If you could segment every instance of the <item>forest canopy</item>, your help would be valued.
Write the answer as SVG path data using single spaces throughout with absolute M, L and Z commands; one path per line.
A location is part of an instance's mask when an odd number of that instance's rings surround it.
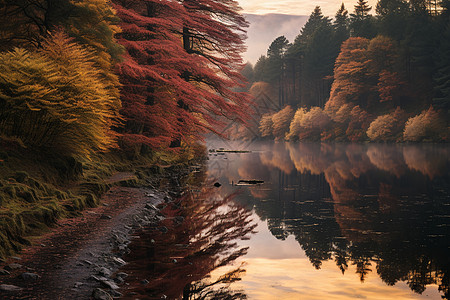
M 236 0 L 171 1 L 142 0 L 138 1 L 120 0 L 26 0 L 20 1 L 6 0 L 0 2 L 0 138 L 5 143 L 14 143 L 41 151 L 56 150 L 68 155 L 88 156 L 117 146 L 135 155 L 155 150 L 176 149 L 197 142 L 206 131 L 218 131 L 225 118 L 242 121 L 246 118 L 250 102 L 249 96 L 234 89 L 243 83 L 241 54 L 244 49 L 245 29 L 248 25 Z
M 261 56 L 253 68 L 249 63 L 245 69 L 245 74 L 250 74 L 254 85 L 264 81 L 270 85 L 265 94 L 277 94 L 272 101 L 278 104 L 280 110 L 269 112 L 260 118 L 260 136 L 291 140 L 315 140 L 401 142 L 448 141 L 450 137 L 448 121 L 450 117 L 450 46 L 449 42 L 450 16 L 450 1 L 446 0 L 436 3 L 431 1 L 381 0 L 372 9 L 365 0 L 358 0 L 351 12 L 342 3 L 333 19 L 323 15 L 319 6 L 316 7 L 294 41 L 290 42 L 283 36 L 276 38 L 269 47 L 266 55 Z M 286 107 L 294 109 L 289 126 L 285 126 L 286 121 L 275 116 L 286 111 Z M 261 93 L 254 95 L 258 104 Z M 284 132 L 280 132 L 279 128 L 284 128 Z

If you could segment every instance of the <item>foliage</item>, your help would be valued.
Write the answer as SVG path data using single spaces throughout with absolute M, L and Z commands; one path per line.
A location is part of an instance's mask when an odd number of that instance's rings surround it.
M 374 18 L 368 13 L 371 11 L 372 7 L 369 6 L 367 0 L 358 0 L 357 5 L 354 6 L 354 13 L 350 14 L 350 22 L 351 36 L 356 37 L 373 38 L 376 34 L 375 29 Z
M 345 133 L 349 141 L 356 142 L 364 141 L 367 139 L 366 132 L 370 124 L 374 117 L 366 111 L 362 109 L 358 106 L 354 106 L 350 113 L 350 118 L 347 129 L 346 129 Z
M 286 140 L 297 140 L 300 134 L 302 129 L 301 124 L 302 120 L 305 115 L 307 111 L 305 108 L 299 108 L 295 113 L 293 118 L 290 124 L 289 132 L 286 136 Z
M 401 137 L 406 119 L 406 114 L 399 106 L 395 111 L 378 117 L 371 123 L 367 131 L 367 136 L 373 141 L 398 141 Z
M 424 141 L 438 141 L 444 138 L 448 138 L 449 133 L 449 129 L 444 118 L 435 110 L 431 106 L 428 110 L 424 110 L 420 114 L 410 118 L 407 121 L 403 133 L 403 137 L 405 141 L 417 142 Z
M 191 139 L 199 139 L 206 130 L 217 132 L 220 124 L 217 117 L 242 120 L 247 111 L 247 95 L 232 90 L 242 78 L 240 74 L 241 35 L 236 33 L 230 34 L 232 30 L 240 31 L 245 22 L 235 13 L 238 9 L 234 1 L 228 1 L 211 9 L 212 2 L 197 3 L 186 1 L 182 3 L 167 1 L 140 1 L 119 0 L 113 1 L 121 23 L 122 32 L 118 37 L 119 42 L 128 50 L 123 62 L 119 63 L 118 70 L 123 86 L 122 93 L 123 108 L 122 113 L 127 121 L 122 130 L 122 144 L 141 152 L 141 144 L 152 149 L 168 147 L 175 141 L 174 146 L 179 146 L 183 143 L 190 143 Z M 221 15 L 230 22 L 231 26 L 222 32 L 223 22 L 213 18 L 212 14 Z
M 272 136 L 273 130 L 273 125 L 272 114 L 266 114 L 261 117 L 259 129 L 262 137 L 267 137 Z
M 287 106 L 278 112 L 272 115 L 273 129 L 272 133 L 276 140 L 280 140 L 285 138 L 285 134 L 289 132 L 289 128 L 292 118 L 294 115 L 294 110 L 289 106 Z
M 87 155 L 96 151 L 103 151 L 114 145 L 114 135 L 109 128 L 117 123 L 119 100 L 109 94 L 108 86 L 101 74 L 101 70 L 95 66 L 93 59 L 94 52 L 81 46 L 61 32 L 56 32 L 43 41 L 42 50 L 35 52 L 20 49 L 0 54 L 0 113 L 1 117 L 0 130 L 3 135 L 20 138 L 24 145 L 39 148 L 49 148 L 69 154 Z

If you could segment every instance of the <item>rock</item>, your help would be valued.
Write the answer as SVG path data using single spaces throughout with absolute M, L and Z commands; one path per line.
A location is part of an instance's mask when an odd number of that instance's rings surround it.
M 113 299 L 110 294 L 109 294 L 105 291 L 103 289 L 97 288 L 93 291 L 92 295 L 93 299 L 100 300 L 111 300 Z
M 10 275 L 10 272 L 4 269 L 0 269 L 0 275 Z
M 10 271 L 22 268 L 22 265 L 16 263 L 12 263 L 4 267 L 5 270 Z
M 172 260 L 173 263 L 177 263 L 178 261 L 175 259 Z
M 216 187 L 218 187 L 223 186 L 218 182 L 214 183 L 215 188 Z
M 11 258 L 16 260 L 20 260 L 19 261 L 23 259 L 21 258 L 16 256 L 12 256 Z
M 81 286 L 86 285 L 84 283 L 80 282 L 75 282 L 74 287 L 75 288 L 79 288 Z
M 0 284 L 0 291 L 8 291 L 12 292 L 16 291 L 20 291 L 23 289 L 17 286 L 5 284 Z
M 108 280 L 104 280 L 100 282 L 102 283 L 102 284 L 107 287 L 114 290 L 117 289 L 119 289 L 119 286 L 115 283 L 112 281 Z
M 99 218 L 102 219 L 108 220 L 113 218 L 112 217 L 108 215 L 103 215 Z
M 117 277 L 124 278 L 128 277 L 128 274 L 124 272 L 120 272 L 116 274 Z
M 145 208 L 155 210 L 155 211 L 158 210 L 153 204 L 147 203 L 145 206 Z
M 97 270 L 98 274 L 103 276 L 106 277 L 110 277 L 112 272 L 108 268 L 104 267 L 101 267 L 101 268 Z
M 113 257 L 112 260 L 120 265 L 122 265 L 122 266 L 126 264 L 126 262 L 122 259 L 117 257 Z
M 115 290 L 112 290 L 111 293 L 114 298 L 118 298 L 123 297 L 123 294 Z
M 82 261 L 88 265 L 92 265 L 93 263 L 91 261 L 87 260 L 84 260 Z
M 125 280 L 124 279 L 120 277 L 117 277 L 113 280 L 118 284 L 123 284 Z
M 107 278 L 100 276 L 91 275 L 89 278 L 90 279 L 92 279 L 99 282 L 105 281 L 109 280 Z
M 146 279 L 145 279 L 141 281 L 141 284 L 146 285 L 150 282 Z
M 40 277 L 40 276 L 34 273 L 25 272 L 20 275 L 19 274 L 19 279 L 20 278 L 26 281 L 35 281 L 39 279 Z

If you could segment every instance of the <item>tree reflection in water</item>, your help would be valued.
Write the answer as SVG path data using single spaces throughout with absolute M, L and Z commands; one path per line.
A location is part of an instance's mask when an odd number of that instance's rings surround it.
M 404 280 L 414 292 L 422 293 L 428 284 L 437 284 L 444 297 L 449 299 L 450 249 L 450 202 L 449 149 L 447 145 L 389 145 L 300 144 L 261 144 L 258 149 L 263 151 L 256 156 L 240 155 L 238 159 L 238 174 L 244 173 L 250 178 L 258 178 L 263 174 L 267 183 L 263 194 L 259 187 L 254 187 L 247 197 L 239 197 L 242 202 L 253 208 L 262 220 L 266 220 L 273 235 L 282 240 L 293 234 L 314 267 L 319 269 L 324 261 L 333 260 L 343 273 L 354 264 L 362 282 L 370 272 L 376 272 L 386 284 L 391 285 Z M 227 177 L 231 181 L 236 174 L 223 172 L 214 176 Z
M 124 298 L 135 299 L 141 297 L 148 299 L 160 299 L 165 296 L 170 299 L 246 299 L 245 294 L 240 291 L 234 291 L 228 286 L 233 282 L 238 281 L 245 272 L 242 266 L 216 279 L 208 278 L 208 274 L 217 268 L 230 264 L 238 258 L 246 254 L 248 248 L 239 248 L 237 241 L 241 239 L 247 239 L 257 225 L 250 219 L 251 213 L 241 206 L 233 203 L 234 194 L 222 197 L 214 192 L 218 189 L 204 188 L 199 192 L 190 192 L 176 202 L 168 204 L 161 212 L 165 217 L 157 227 L 147 228 L 140 233 L 138 238 L 134 239 L 130 245 L 131 254 L 125 259 L 129 262 L 122 270 L 130 275 L 125 279 L 129 285 L 124 294 Z M 142 284 L 142 279 L 147 279 L 150 283 Z

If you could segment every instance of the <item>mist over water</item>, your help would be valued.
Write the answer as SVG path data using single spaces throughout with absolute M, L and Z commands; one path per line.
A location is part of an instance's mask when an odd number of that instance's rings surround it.
M 158 227 L 146 228 L 132 244 L 125 271 L 130 274 L 129 291 L 133 291 L 132 297 L 144 295 L 159 299 L 164 295 L 171 299 L 209 299 L 207 295 L 221 299 L 435 299 L 449 298 L 450 240 L 449 147 L 445 145 L 336 144 L 255 142 L 237 143 L 208 141 L 209 151 L 207 166 L 197 168 L 184 197 L 166 205 L 161 211 L 164 216 Z M 257 180 L 265 183 L 254 185 L 235 185 L 240 180 Z M 250 150 L 250 153 L 232 153 L 216 152 L 220 148 L 227 150 Z M 151 282 L 146 286 L 138 282 L 143 277 Z

